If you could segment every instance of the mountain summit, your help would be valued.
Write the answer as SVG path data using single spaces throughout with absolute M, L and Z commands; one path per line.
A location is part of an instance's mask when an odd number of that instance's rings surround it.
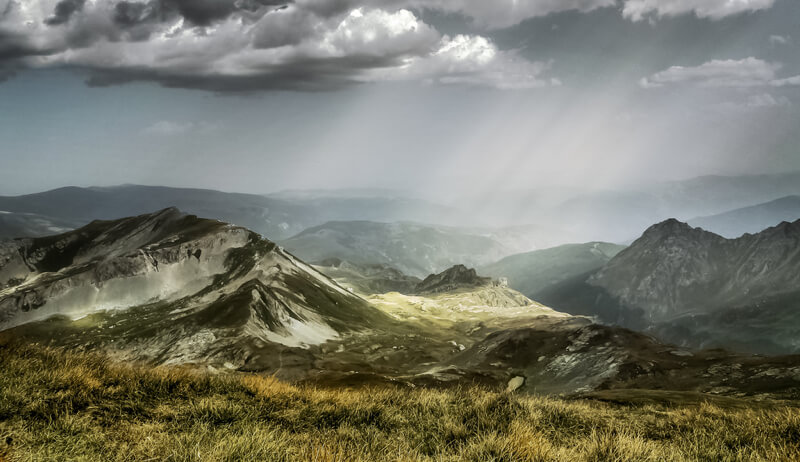
M 419 293 L 429 293 L 446 292 L 464 288 L 473 288 L 491 284 L 492 278 L 478 276 L 476 270 L 459 264 L 452 267 L 440 273 L 430 275 L 417 285 L 415 290 Z
M 598 315 L 606 321 L 638 329 L 649 329 L 666 340 L 695 347 L 724 347 L 760 353 L 787 353 L 800 351 L 797 340 L 800 324 L 800 221 L 785 222 L 756 234 L 746 234 L 736 239 L 729 239 L 673 219 L 652 226 L 635 242 L 591 275 L 550 290 L 542 301 L 556 308 L 576 314 Z
M 668 220 L 650 228 L 628 248 L 624 250 L 588 280 L 589 284 L 602 288 L 628 306 L 643 309 L 647 319 L 651 321 L 665 321 L 677 316 L 692 313 L 707 313 L 723 307 L 758 302 L 769 296 L 794 292 L 800 285 L 800 222 L 784 223 L 756 234 L 747 234 L 737 239 L 728 239 L 674 220 Z
M 379 312 L 320 273 L 254 232 L 213 220 L 203 219 L 169 208 L 156 213 L 112 221 L 96 221 L 73 232 L 43 238 L 21 239 L 1 244 L 0 261 L 0 329 L 16 328 L 24 332 L 40 332 L 54 329 L 74 335 L 76 344 L 91 343 L 124 357 L 165 363 L 192 362 L 249 367 L 283 347 L 304 348 L 336 338 L 343 332 L 360 329 L 385 318 Z

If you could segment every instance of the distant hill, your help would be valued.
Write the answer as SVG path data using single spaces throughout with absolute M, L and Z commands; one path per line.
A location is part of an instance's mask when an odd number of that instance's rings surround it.
M 169 207 L 176 207 L 188 213 L 224 221 L 249 228 L 271 239 L 287 238 L 307 228 L 334 220 L 422 221 L 435 218 L 445 221 L 456 213 L 453 209 L 421 200 L 389 197 L 271 197 L 251 194 L 231 193 L 203 189 L 175 188 L 155 186 L 123 185 L 124 186 L 83 188 L 67 187 L 30 195 L 0 197 L 0 211 L 38 214 L 51 220 L 67 222 L 79 227 L 96 219 L 111 220 L 145 213 Z
M 22 213 L 16 212 L 0 211 L 0 238 L 31 237 L 35 237 L 61 233 L 72 229 L 76 227 L 76 223 L 32 213 Z
M 433 273 L 438 273 L 456 264 L 475 266 L 497 260 L 511 252 L 493 238 L 468 233 L 456 228 L 402 222 L 398 223 L 382 223 L 366 221 L 337 221 L 310 228 L 291 238 L 278 242 L 288 250 L 306 261 L 316 263 L 331 259 L 339 259 L 359 265 L 370 264 L 388 265 L 408 275 L 423 278 Z
M 330 277 L 343 286 L 363 294 L 377 294 L 391 292 L 412 293 L 422 279 L 406 275 L 396 269 L 384 264 L 363 264 L 359 265 L 336 258 L 332 258 L 318 262 L 315 266 L 319 271 Z
M 627 189 L 580 192 L 572 191 L 561 199 L 555 198 L 537 201 L 531 198 L 531 192 L 504 196 L 503 202 L 492 202 L 493 208 L 485 212 L 494 216 L 497 223 L 549 223 L 559 227 L 559 232 L 550 234 L 550 241 L 558 244 L 589 241 L 626 242 L 639 235 L 651 225 L 672 217 L 683 220 L 691 220 L 697 217 L 704 217 L 800 194 L 800 171 L 782 174 L 730 176 L 704 176 L 685 180 L 644 185 Z M 763 222 L 764 227 L 780 222 Z M 540 195 L 547 197 L 547 190 Z
M 537 300 L 542 290 L 562 282 L 598 269 L 604 265 L 622 250 L 625 246 L 601 242 L 591 242 L 582 244 L 569 244 L 556 247 L 508 256 L 497 262 L 477 268 L 480 274 L 498 278 L 503 277 L 507 278 L 509 286 L 521 292 L 532 299 Z
M 729 238 L 735 238 L 747 233 L 756 233 L 783 221 L 791 222 L 800 219 L 800 195 L 792 195 L 761 204 L 742 208 L 711 216 L 694 218 L 688 222 L 691 226 L 699 227 Z

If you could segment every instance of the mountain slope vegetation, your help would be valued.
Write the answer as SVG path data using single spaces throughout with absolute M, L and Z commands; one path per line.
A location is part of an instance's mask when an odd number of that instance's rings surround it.
M 275 351 L 287 348 L 303 349 L 336 338 L 344 332 L 388 321 L 386 317 L 320 273 L 251 231 L 220 222 L 183 214 L 176 209 L 166 209 L 157 213 L 113 221 L 96 221 L 80 229 L 60 235 L 12 241 L 0 249 L 0 328 L 9 329 L 24 337 L 57 337 L 62 345 L 90 345 L 120 357 L 164 363 L 201 362 L 215 366 L 244 367 L 265 361 L 271 366 Z
M 694 394 L 643 392 L 626 394 L 601 393 L 570 399 L 513 394 L 477 387 L 438 390 L 390 386 L 348 389 L 286 384 L 271 377 L 253 374 L 215 375 L 193 369 L 120 365 L 96 354 L 68 352 L 37 346 L 0 342 L 0 458 L 7 460 L 76 460 L 91 461 L 162 460 L 199 461 L 260 460 L 288 461 L 301 460 L 416 460 L 421 461 L 492 460 L 580 462 L 622 460 L 681 462 L 695 460 L 791 461 L 799 459 L 800 410 L 792 403 L 717 398 Z
M 408 275 L 423 278 L 433 273 L 438 273 L 456 264 L 476 265 L 496 260 L 510 252 L 505 246 L 489 237 L 470 233 L 455 228 L 407 223 L 385 223 L 358 221 L 354 222 L 331 222 L 308 229 L 289 239 L 280 241 L 281 245 L 304 260 L 315 263 L 330 259 L 344 260 L 357 265 L 378 264 L 390 266 Z
M 794 373 L 800 359 L 793 357 L 763 358 L 709 351 L 691 351 L 659 342 L 647 336 L 619 328 L 593 324 L 590 319 L 555 311 L 492 279 L 479 276 L 475 270 L 458 264 L 415 285 L 413 293 L 355 294 L 271 242 L 246 229 L 168 209 L 155 213 L 113 221 L 96 221 L 73 232 L 42 238 L 19 239 L 3 245 L 0 263 L 0 327 L 9 338 L 24 342 L 97 351 L 119 360 L 134 360 L 156 365 L 194 365 L 214 371 L 261 372 L 283 380 L 312 382 L 323 386 L 380 384 L 444 387 L 478 384 L 552 394 L 618 389 L 661 388 L 686 392 L 792 397 L 800 393 L 800 377 Z M 737 383 L 727 382 L 731 368 L 737 370 Z

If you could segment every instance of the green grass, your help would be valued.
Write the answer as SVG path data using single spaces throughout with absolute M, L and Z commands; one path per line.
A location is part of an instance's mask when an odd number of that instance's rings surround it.
M 67 460 L 96 461 L 135 461 L 146 460 L 193 461 L 274 460 L 281 461 L 410 460 L 539 461 L 800 461 L 800 410 L 795 407 L 738 400 L 735 406 L 696 400 L 689 404 L 614 404 L 591 400 L 571 400 L 508 394 L 477 388 L 447 390 L 385 388 L 333 389 L 285 384 L 270 377 L 243 374 L 214 376 L 188 368 L 157 368 L 116 364 L 101 356 L 28 345 L 0 345 L 0 461 Z

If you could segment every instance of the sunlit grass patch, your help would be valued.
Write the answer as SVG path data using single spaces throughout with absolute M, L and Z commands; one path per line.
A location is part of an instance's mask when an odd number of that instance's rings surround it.
M 0 461 L 69 460 L 94 461 L 167 460 L 171 461 L 298 460 L 325 461 L 421 460 L 440 461 L 776 461 L 800 460 L 800 411 L 794 406 L 740 401 L 732 408 L 710 403 L 622 405 L 593 401 L 510 394 L 479 388 L 436 389 L 382 387 L 339 389 L 292 385 L 268 376 L 248 374 L 213 375 L 186 367 L 150 367 L 116 364 L 99 355 L 69 352 L 32 345 L 0 346 Z

